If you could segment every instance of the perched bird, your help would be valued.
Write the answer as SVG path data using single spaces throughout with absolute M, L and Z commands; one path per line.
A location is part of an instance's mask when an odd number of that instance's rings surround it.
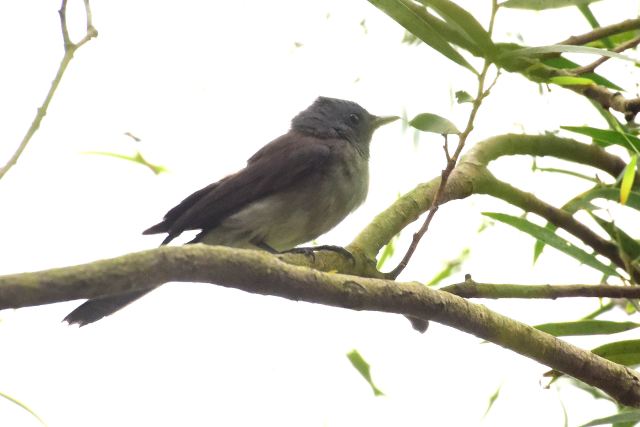
M 312 105 L 293 118 L 289 131 L 266 145 L 249 159 L 245 168 L 197 191 L 167 212 L 162 221 L 146 230 L 143 234 L 167 233 L 163 246 L 187 230 L 201 230 L 191 242 L 245 248 L 258 248 L 275 252 L 287 251 L 300 244 L 314 239 L 330 230 L 365 201 L 369 180 L 368 172 L 369 148 L 372 135 L 377 128 L 399 117 L 376 117 L 354 102 L 319 96 Z M 150 291 L 143 290 L 89 300 L 70 313 L 64 320 L 70 324 L 85 325 L 113 313 Z

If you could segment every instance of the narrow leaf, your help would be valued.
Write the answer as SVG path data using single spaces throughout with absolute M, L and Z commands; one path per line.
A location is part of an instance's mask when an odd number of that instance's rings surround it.
M 593 213 L 589 214 L 607 233 L 610 237 L 630 260 L 634 260 L 640 257 L 640 243 L 618 227 L 612 222 L 606 221 Z
M 466 10 L 454 3 L 448 0 L 420 0 L 421 3 L 433 9 L 451 25 L 455 25 L 458 31 L 466 35 L 468 39 L 478 45 L 482 50 L 486 57 L 491 57 L 496 53 L 496 49 L 490 36 L 480 23 Z
M 413 118 L 408 124 L 421 131 L 442 134 L 459 134 L 460 132 L 452 122 L 440 116 L 429 113 L 422 113 Z
M 465 67 L 475 74 L 479 73 L 446 41 L 434 27 L 430 25 L 424 15 L 428 15 L 424 9 L 414 3 L 410 0 L 368 0 L 375 6 L 381 10 L 425 43 L 454 62 Z
M 1 397 L 15 404 L 30 414 L 41 424 L 46 427 L 46 423 L 44 421 L 36 412 L 31 409 L 26 405 L 20 401 L 9 395 L 5 393 L 1 392 L 0 393 L 0 397 Z
M 502 385 L 500 385 L 490 397 L 489 400 L 488 405 L 483 416 L 484 419 L 488 414 L 496 401 L 499 397 Z
M 637 154 L 633 154 L 630 161 L 626 166 L 623 175 L 622 181 L 620 187 L 620 203 L 624 205 L 627 203 L 635 179 L 636 171 L 637 158 Z
M 601 146 L 616 145 L 624 147 L 633 151 L 640 150 L 640 139 L 635 136 L 628 133 L 620 132 L 615 130 L 601 129 L 585 126 L 561 126 L 561 129 L 591 137 L 596 142 L 600 143 Z
M 596 84 L 593 80 L 583 77 L 561 76 L 550 77 L 549 82 L 552 83 L 557 84 L 561 86 L 580 86 Z
M 622 332 L 640 327 L 640 323 L 628 322 L 618 322 L 598 320 L 582 320 L 578 321 L 568 322 L 549 323 L 533 326 L 537 329 L 555 336 L 568 336 L 591 335 L 598 335 L 613 334 Z
M 521 56 L 531 56 L 552 53 L 573 53 L 592 54 L 619 59 L 636 63 L 636 60 L 628 56 L 615 52 L 609 50 L 583 46 L 565 45 L 547 45 L 549 46 L 531 47 L 513 50 L 503 54 L 502 57 Z
M 593 268 L 607 275 L 617 275 L 617 272 L 612 268 L 599 261 L 595 256 L 588 253 L 549 230 L 522 218 L 500 213 L 483 212 L 484 215 L 512 226 L 551 246 L 572 257 L 580 262 Z
M 543 58 L 542 63 L 548 66 L 559 69 L 571 69 L 579 67 L 580 65 L 564 57 L 560 56 L 553 56 L 555 57 Z M 617 91 L 623 91 L 624 89 L 600 75 L 594 72 L 582 74 L 581 76 L 592 80 L 597 84 L 604 86 Z
M 83 152 L 83 154 L 95 155 L 111 157 L 129 161 L 142 165 L 150 169 L 153 173 L 157 175 L 163 173 L 168 170 L 163 166 L 150 163 L 144 158 L 140 152 L 138 152 L 133 156 L 110 152 Z
M 558 8 L 588 4 L 601 0 L 509 0 L 501 4 L 502 7 L 533 10 L 540 10 Z
M 635 410 L 633 411 L 629 411 L 621 412 L 617 414 L 610 416 L 593 420 L 587 423 L 582 425 L 581 427 L 588 427 L 602 425 L 610 425 L 618 423 L 624 423 L 635 422 L 640 421 L 640 410 Z
M 375 396 L 381 396 L 385 394 L 376 387 L 372 380 L 370 372 L 370 366 L 359 353 L 359 352 L 355 349 L 348 353 L 347 352 L 347 357 L 351 363 L 354 367 L 367 382 L 370 385 Z
M 387 260 L 391 258 L 395 252 L 395 245 L 399 237 L 399 233 L 391 239 L 384 247 L 381 254 L 378 259 L 376 266 L 377 270 L 381 270 Z
M 597 186 L 592 189 L 579 195 L 564 205 L 562 209 L 572 215 L 582 209 L 591 210 L 593 206 L 590 201 L 600 198 L 617 202 L 619 200 L 620 190 L 614 187 L 609 187 Z M 631 191 L 628 196 L 626 206 L 640 211 L 640 193 Z M 534 263 L 543 251 L 546 242 L 538 240 L 535 245 L 534 252 Z M 548 223 L 544 228 L 553 234 L 557 227 L 552 223 Z
M 470 249 L 465 247 L 457 257 L 453 259 L 448 261 L 442 270 L 436 274 L 434 278 L 425 285 L 429 286 L 433 286 L 439 283 L 443 280 L 460 271 L 461 266 L 468 257 L 470 253 Z
M 640 340 L 626 340 L 606 344 L 592 350 L 592 352 L 613 362 L 629 366 L 640 364 Z

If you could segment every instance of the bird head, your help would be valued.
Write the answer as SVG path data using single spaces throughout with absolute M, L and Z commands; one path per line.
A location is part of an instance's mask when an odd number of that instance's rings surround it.
M 318 97 L 314 103 L 295 117 L 292 121 L 292 128 L 308 135 L 320 138 L 342 138 L 355 145 L 359 152 L 368 157 L 369 145 L 374 131 L 382 125 L 395 121 L 399 117 L 393 116 L 379 117 L 371 114 L 355 102 L 333 98 Z

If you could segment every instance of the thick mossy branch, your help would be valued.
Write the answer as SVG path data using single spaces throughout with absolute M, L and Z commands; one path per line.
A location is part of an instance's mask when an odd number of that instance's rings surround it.
M 196 244 L 179 247 L 165 247 L 72 267 L 0 277 L 0 308 L 14 308 L 84 298 L 92 298 L 140 289 L 152 288 L 169 281 L 212 283 L 253 293 L 358 310 L 369 310 L 393 313 L 433 320 L 453 327 L 512 350 L 603 390 L 623 405 L 640 407 L 640 378 L 631 370 L 571 345 L 552 336 L 449 293 L 430 289 L 422 285 L 323 272 L 282 262 L 277 257 L 265 252 Z
M 504 156 L 516 155 L 549 156 L 597 168 L 613 176 L 619 175 L 624 169 L 626 165 L 622 159 L 609 153 L 597 146 L 581 143 L 577 141 L 552 135 L 524 135 L 508 134 L 490 138 L 478 143 L 462 158 L 450 177 L 444 192 L 443 203 L 453 200 L 466 198 L 474 194 L 490 194 L 516 205 L 527 211 L 536 212 L 559 227 L 565 228 L 590 245 L 593 244 L 604 251 L 604 255 L 619 262 L 619 254 L 615 253 L 612 245 L 596 235 L 565 212 L 549 205 L 530 195 L 512 187 L 510 191 L 488 171 L 487 166 L 490 162 Z M 439 177 L 417 187 L 400 198 L 387 209 L 381 213 L 354 239 L 348 248 L 356 248 L 369 257 L 375 257 L 378 251 L 409 224 L 414 221 L 429 208 L 440 181 Z M 495 189 L 490 188 L 493 182 L 497 185 Z

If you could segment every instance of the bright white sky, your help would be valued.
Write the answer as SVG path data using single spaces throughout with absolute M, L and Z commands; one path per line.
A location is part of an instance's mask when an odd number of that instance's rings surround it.
M 161 238 L 139 235 L 187 194 L 240 168 L 255 150 L 287 130 L 291 118 L 321 94 L 357 101 L 375 115 L 434 112 L 463 125 L 468 109 L 451 101 L 453 91 L 475 91 L 472 75 L 424 46 L 401 45 L 402 29 L 365 1 L 176 1 L 136 1 L 94 1 L 92 5 L 99 37 L 77 52 L 41 127 L 19 163 L 0 183 L 0 273 L 6 274 L 87 262 L 156 246 Z M 567 386 L 545 390 L 538 384 L 546 367 L 457 331 L 434 323 L 425 335 L 416 334 L 401 316 L 356 312 L 247 294 L 210 285 L 172 283 L 113 316 L 81 329 L 59 323 L 77 302 L 3 312 L 0 327 L 0 390 L 28 404 L 52 427 L 97 426 L 286 426 L 563 425 L 561 399 L 569 410 L 571 426 L 611 412 L 613 408 Z M 404 276 L 408 280 L 428 280 L 463 249 L 470 246 L 472 257 L 452 282 L 468 271 L 479 281 L 530 283 L 594 283 L 600 275 L 549 249 L 533 270 L 531 263 L 532 240 L 502 225 L 477 235 L 482 210 L 519 211 L 483 198 L 475 198 L 443 207 Z M 6 4 L 0 17 L 0 52 L 4 60 L 0 75 L 0 162 L 11 156 L 47 90 L 62 52 L 56 2 L 25 1 Z M 424 134 L 415 146 L 412 133 L 392 124 L 376 134 L 372 148 L 372 177 L 368 202 L 320 242 L 345 245 L 380 210 L 389 205 L 397 195 L 437 175 L 443 164 L 440 138 Z M 560 125 L 602 124 L 585 102 L 558 88 L 540 97 L 537 87 L 517 75 L 504 75 L 480 114 L 472 141 L 507 132 L 554 130 Z M 590 29 L 575 9 L 547 12 L 501 11 L 496 30 L 500 41 L 513 41 L 519 33 L 528 45 L 550 44 Z M 589 185 L 574 179 L 530 173 L 530 158 L 498 163 L 493 169 L 497 175 L 558 205 Z M 505 302 L 486 303 L 496 310 L 531 324 L 549 320 L 572 320 L 590 308 L 576 309 L 576 302 Z M 158 177 L 132 163 L 82 153 L 90 150 L 132 153 L 136 149 L 171 172 Z M 603 25 L 637 15 L 638 2 L 610 0 L 592 6 Z M 356 347 L 372 366 L 374 380 L 387 396 L 375 398 L 344 355 Z M 34 427 L 39 423 L 15 405 L 0 399 L 0 426 Z M 633 66 L 612 61 L 602 68 L 634 94 Z M 462 3 L 486 24 L 490 0 Z M 489 415 L 482 419 L 489 397 L 501 385 L 503 393 Z M 80 13 L 68 17 L 80 34 L 83 22 Z M 600 341 L 571 340 L 587 348 Z M 135 144 L 124 132 L 143 138 Z

